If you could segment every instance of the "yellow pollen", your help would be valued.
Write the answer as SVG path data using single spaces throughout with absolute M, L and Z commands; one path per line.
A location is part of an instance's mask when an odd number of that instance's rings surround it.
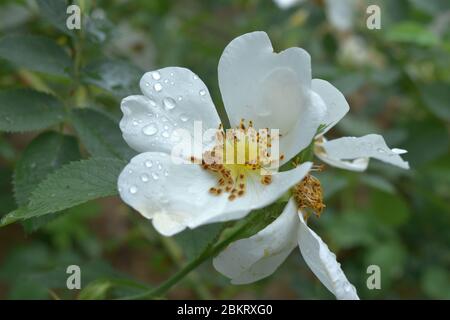
M 293 193 L 294 199 L 297 204 L 299 209 L 303 209 L 303 210 L 306 215 L 306 220 L 309 216 L 311 210 L 316 216 L 320 217 L 321 214 L 326 205 L 323 202 L 323 195 L 322 188 L 320 182 L 317 178 L 313 176 L 308 174 L 301 182 L 294 186 Z
M 285 159 L 283 154 L 277 159 L 273 159 L 269 150 L 272 146 L 273 140 L 267 128 L 261 133 L 253 128 L 253 122 L 248 120 L 248 126 L 242 118 L 237 128 L 231 131 L 224 131 L 221 124 L 216 133 L 216 144 L 211 150 L 204 152 L 201 164 L 202 168 L 216 175 L 218 179 L 216 185 L 210 189 L 210 193 L 214 195 L 219 195 L 223 192 L 229 193 L 228 199 L 231 201 L 244 195 L 246 191 L 246 177 L 257 170 L 263 170 L 279 160 Z M 260 181 L 264 185 L 269 185 L 272 181 L 272 175 L 262 175 Z M 193 157 L 190 158 L 193 163 L 200 163 Z

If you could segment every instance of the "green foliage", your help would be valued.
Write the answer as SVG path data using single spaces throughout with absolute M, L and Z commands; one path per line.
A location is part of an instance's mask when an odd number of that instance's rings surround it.
M 73 35 L 74 31 L 67 29 L 66 22 L 67 16 L 66 12 L 68 5 L 66 0 L 57 0 L 59 1 L 51 0 L 36 0 L 39 7 L 40 14 L 44 20 L 50 23 L 60 31 L 69 35 Z
M 59 76 L 67 76 L 71 71 L 72 62 L 69 56 L 64 49 L 51 39 L 40 36 L 22 35 L 9 35 L 0 39 L 0 57 L 9 61 L 16 65 L 17 67 Z
M 26 206 L 32 192 L 38 185 L 42 181 L 51 173 L 62 166 L 72 161 L 80 160 L 77 140 L 73 136 L 63 135 L 56 132 L 45 132 L 37 137 L 28 145 L 21 158 L 16 165 L 14 175 L 15 196 L 19 206 Z
M 55 132 L 45 132 L 37 137 L 30 143 L 17 163 L 15 168 L 13 180 L 15 192 L 15 196 L 18 206 L 26 206 L 33 191 L 49 174 L 69 162 L 79 160 L 81 156 L 79 152 L 77 140 L 72 136 L 65 135 Z M 38 217 L 23 222 L 25 227 L 29 231 L 34 231 L 40 226 L 47 223 L 50 219 L 47 217 Z
M 120 160 L 108 158 L 98 158 L 73 162 L 64 166 L 50 175 L 37 186 L 31 195 L 28 205 L 20 208 L 10 213 L 3 218 L 1 224 L 7 224 L 20 219 L 26 219 L 56 212 L 75 206 L 94 199 L 115 195 L 117 194 L 117 178 L 122 168 L 125 166 L 126 162 Z
M 124 97 L 131 94 L 137 94 L 140 92 L 139 87 L 139 81 L 143 74 L 143 71 L 129 63 L 121 60 L 104 60 L 93 62 L 84 69 L 83 81 L 88 84 L 92 84 L 104 89 L 119 97 Z
M 65 113 L 62 104 L 51 95 L 27 89 L 15 89 L 11 90 L 4 90 L 0 91 L 0 131 L 17 132 L 30 131 L 42 129 L 52 126 L 61 122 L 65 119 Z
M 131 159 L 135 152 L 129 148 L 123 139 L 117 122 L 112 117 L 101 111 L 93 109 L 79 109 L 72 111 L 71 120 L 82 142 L 91 155 L 95 157 L 109 157 L 127 160 Z
M 215 243 L 219 237 L 224 227 L 222 224 L 214 224 L 202 226 L 193 230 L 189 229 L 175 236 L 175 238 L 183 252 L 183 253 L 188 260 L 191 260 L 198 257 L 203 251 Z
M 435 83 L 426 85 L 422 85 L 420 88 L 420 92 L 424 100 L 426 105 L 430 110 L 434 114 L 438 117 L 445 121 L 450 121 L 450 108 L 449 104 L 450 98 L 450 94 L 449 85 L 440 81 L 439 83 Z

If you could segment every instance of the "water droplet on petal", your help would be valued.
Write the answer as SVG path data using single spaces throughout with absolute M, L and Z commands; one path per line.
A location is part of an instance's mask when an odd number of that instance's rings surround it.
M 153 166 L 153 162 L 151 160 L 147 160 L 146 162 L 145 160 L 145 165 L 146 167 L 151 168 Z
M 153 73 L 152 71 L 152 78 L 156 80 L 159 80 L 161 77 L 160 73 L 158 71 L 154 71 Z
M 163 99 L 163 103 L 164 107 L 168 110 L 171 110 L 175 108 L 176 107 L 176 103 L 174 99 L 170 98 L 165 98 Z
M 153 172 L 152 174 L 152 178 L 155 180 L 158 180 L 159 179 L 159 175 L 157 173 Z
M 137 126 L 138 124 L 139 123 L 135 120 L 132 121 L 133 126 Z
M 169 173 L 166 169 L 164 172 L 164 176 L 166 176 L 166 178 L 169 174 Z
M 193 78 L 194 80 L 198 80 L 199 79 L 198 76 L 194 75 Z
M 206 94 L 206 90 L 203 89 L 199 91 L 199 93 L 201 96 L 205 96 Z
M 146 174 L 142 174 L 141 176 L 141 180 L 144 182 L 148 182 L 149 180 L 149 176 Z
M 159 92 L 160 91 L 162 90 L 162 85 L 159 83 L 155 83 L 154 86 L 155 91 Z
M 171 135 L 166 131 L 165 130 L 162 134 L 162 136 L 165 138 L 167 138 Z
M 181 114 L 180 116 L 180 120 L 183 122 L 184 122 L 188 121 L 189 117 L 185 114 Z
M 142 130 L 145 135 L 149 136 L 154 135 L 158 131 L 156 127 L 152 124 L 145 126 Z
M 180 101 L 183 99 L 182 96 L 180 96 L 177 98 L 179 102 Z
M 132 194 L 136 194 L 138 190 L 136 186 L 131 186 L 129 190 L 130 193 Z

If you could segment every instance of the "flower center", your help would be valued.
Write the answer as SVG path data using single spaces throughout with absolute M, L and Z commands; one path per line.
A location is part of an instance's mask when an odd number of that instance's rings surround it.
M 272 172 L 278 168 L 279 160 L 283 160 L 284 156 L 278 154 L 278 141 L 279 137 L 278 130 L 261 129 L 259 130 L 254 129 L 252 121 L 249 121 L 247 127 L 243 118 L 238 126 L 237 128 L 224 131 L 221 124 L 216 132 L 215 145 L 210 150 L 203 153 L 203 157 L 201 162 L 202 168 L 209 171 L 217 176 L 217 184 L 209 189 L 210 193 L 215 195 L 219 195 L 223 192 L 229 193 L 228 199 L 233 200 L 244 195 L 246 192 L 247 181 L 249 177 L 259 175 L 260 184 L 267 185 L 272 182 Z M 276 131 L 275 137 L 272 131 Z M 191 158 L 192 161 L 196 159 Z
M 294 186 L 293 191 L 293 197 L 297 204 L 299 209 L 303 209 L 304 214 L 306 219 L 310 216 L 311 212 L 320 217 L 321 214 L 326 205 L 323 202 L 323 193 L 321 185 L 319 180 L 315 177 L 309 174 L 301 181 L 301 182 Z M 321 168 L 315 170 L 321 171 Z

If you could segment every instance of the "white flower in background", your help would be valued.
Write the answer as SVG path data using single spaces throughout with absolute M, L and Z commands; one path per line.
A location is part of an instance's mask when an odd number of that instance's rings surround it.
M 325 9 L 327 17 L 331 25 L 341 31 L 346 31 L 350 30 L 353 26 L 355 17 L 355 11 L 358 4 L 358 0 L 325 0 Z M 288 9 L 298 4 L 304 3 L 306 0 L 274 0 L 277 5 L 282 9 Z
M 151 221 L 155 228 L 164 235 L 172 235 L 188 227 L 193 228 L 203 224 L 242 218 L 252 210 L 264 207 L 273 202 L 306 176 L 312 163 L 304 163 L 292 170 L 262 177 L 259 170 L 252 170 L 254 166 L 236 164 L 211 166 L 174 163 L 170 152 L 180 142 L 174 132 L 181 128 L 194 133 L 194 121 L 201 121 L 204 129 L 219 128 L 220 120 L 205 84 L 187 68 L 169 67 L 144 74 L 140 82 L 142 94 L 124 98 L 121 107 L 124 115 L 120 124 L 124 138 L 131 147 L 142 153 L 132 159 L 120 175 L 118 181 L 119 193 L 123 200 Z M 301 48 L 291 48 L 279 53 L 274 53 L 270 40 L 265 32 L 253 32 L 234 39 L 225 49 L 220 59 L 218 68 L 219 84 L 226 111 L 232 127 L 242 127 L 241 119 L 251 121 L 254 129 L 267 128 L 279 129 L 281 136 L 279 140 L 280 164 L 285 163 L 310 144 L 314 138 L 325 114 L 325 105 L 319 95 L 312 91 L 310 55 Z M 210 152 L 211 145 L 204 143 L 204 154 Z

